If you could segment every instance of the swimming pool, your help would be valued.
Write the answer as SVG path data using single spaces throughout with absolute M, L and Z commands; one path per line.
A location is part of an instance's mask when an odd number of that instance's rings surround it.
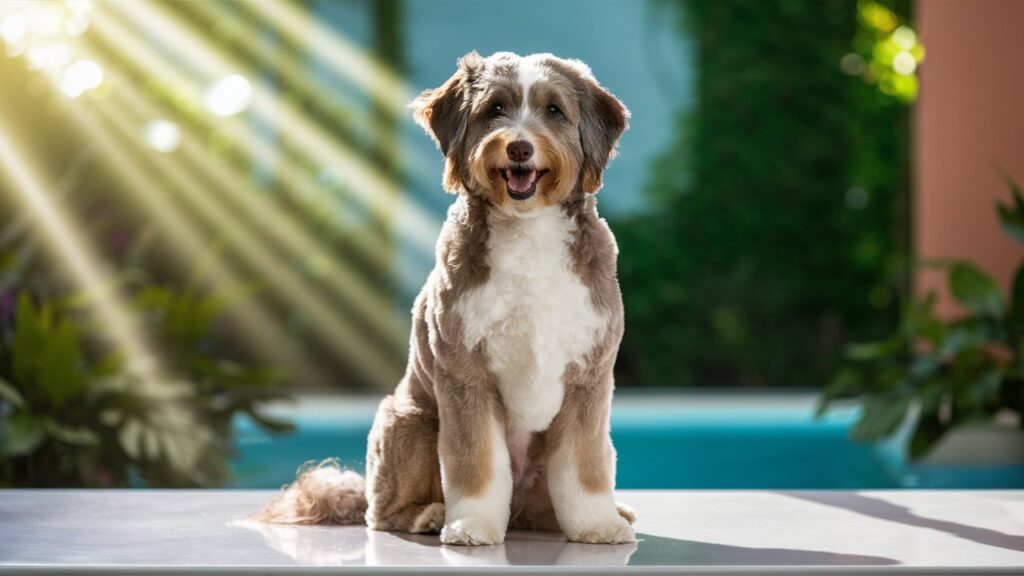
M 835 411 L 816 421 L 813 394 L 688 393 L 668 395 L 617 394 L 611 418 L 613 440 L 618 453 L 618 488 L 703 489 L 757 488 L 772 489 L 962 488 L 1024 488 L 1024 466 L 940 466 L 908 463 L 900 439 L 877 444 L 852 443 L 847 434 L 857 415 L 854 408 Z M 307 461 L 337 456 L 344 465 L 361 471 L 364 465 L 366 439 L 379 398 L 305 396 L 294 405 L 275 406 L 274 413 L 295 421 L 297 432 L 284 436 L 271 437 L 243 418 L 236 422 L 240 454 L 231 462 L 238 488 L 273 488 L 291 481 L 297 468 Z

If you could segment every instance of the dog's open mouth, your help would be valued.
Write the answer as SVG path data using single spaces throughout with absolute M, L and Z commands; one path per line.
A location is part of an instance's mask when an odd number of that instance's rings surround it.
M 544 175 L 548 173 L 547 169 L 538 170 L 531 165 L 516 164 L 505 168 L 498 169 L 498 172 L 506 183 L 509 196 L 516 200 L 527 200 L 535 194 L 538 182 Z

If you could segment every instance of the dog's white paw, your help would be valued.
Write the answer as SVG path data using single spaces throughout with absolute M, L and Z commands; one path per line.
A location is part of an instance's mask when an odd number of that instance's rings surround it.
M 468 518 L 455 520 L 444 526 L 441 532 L 440 539 L 443 544 L 472 546 L 501 544 L 504 540 L 504 530 L 478 519 Z
M 636 542 L 635 532 L 627 520 L 620 515 L 609 519 L 587 525 L 583 525 L 566 533 L 569 540 L 575 542 L 601 544 L 616 544 Z
M 415 533 L 436 533 L 441 529 L 444 524 L 445 516 L 445 507 L 444 503 L 432 503 L 423 509 L 413 522 L 410 532 Z
M 635 510 L 630 506 L 621 502 L 616 502 L 617 513 L 631 525 L 636 523 L 637 518 Z

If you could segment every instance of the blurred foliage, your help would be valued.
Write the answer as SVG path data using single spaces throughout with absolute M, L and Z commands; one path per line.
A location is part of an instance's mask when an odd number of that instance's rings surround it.
M 844 57 L 840 64 L 844 72 L 853 76 L 859 76 L 868 84 L 877 85 L 882 93 L 904 103 L 910 103 L 916 99 L 918 91 L 917 68 L 924 58 L 924 47 L 918 40 L 916 32 L 901 19 L 894 11 L 882 4 L 869 0 L 860 0 L 857 5 L 857 15 L 860 26 L 854 41 L 854 51 Z
M 881 340 L 847 346 L 843 365 L 824 391 L 820 401 L 819 414 L 824 413 L 839 400 L 856 399 L 862 408 L 859 420 L 851 431 L 851 438 L 862 441 L 874 441 L 890 436 L 909 418 L 914 422 L 908 448 L 910 455 L 916 459 L 926 455 L 945 434 L 956 427 L 974 423 L 989 423 L 1001 412 L 1013 413 L 1019 425 L 1024 428 L 1024 263 L 1018 267 L 1009 295 L 1004 295 L 995 280 L 967 261 L 936 262 L 948 270 L 949 292 L 965 311 L 962 316 L 949 320 L 937 316 L 934 310 L 936 295 L 931 293 L 906 308 L 898 330 Z M 998 215 L 1005 232 L 1024 245 L 1024 197 L 1019 186 L 1007 177 L 1014 198 L 1011 205 L 997 204 Z
M 266 416 L 260 409 L 268 402 L 285 398 L 272 371 L 233 360 L 219 345 L 217 327 L 228 307 L 248 290 L 233 294 L 203 291 L 197 273 L 183 287 L 157 281 L 132 263 L 143 255 L 135 251 L 122 269 L 118 285 L 109 287 L 129 295 L 134 313 L 144 324 L 142 333 L 159 347 L 161 374 L 157 378 L 151 368 L 135 364 L 105 343 L 105 320 L 96 316 L 89 298 L 65 287 L 59 272 L 39 260 L 38 240 L 25 219 L 12 219 L 0 236 L 0 486 L 51 487 L 81 486 L 96 487 L 144 484 L 165 487 L 218 486 L 231 479 L 226 460 L 235 452 L 233 418 L 243 413 L 268 430 L 279 432 L 291 431 L 291 425 Z
M 612 222 L 622 251 L 620 270 L 628 326 L 619 358 L 618 381 L 625 385 L 682 386 L 769 386 L 820 387 L 832 372 L 847 339 L 864 339 L 890 331 L 898 316 L 893 296 L 906 290 L 907 229 L 908 109 L 874 88 L 842 74 L 840 63 L 862 31 L 856 2 L 767 2 L 694 0 L 660 5 L 695 42 L 696 106 L 679 115 L 677 137 L 656 165 L 646 188 L 653 208 L 651 213 Z M 887 4 L 902 19 L 909 17 L 909 0 Z

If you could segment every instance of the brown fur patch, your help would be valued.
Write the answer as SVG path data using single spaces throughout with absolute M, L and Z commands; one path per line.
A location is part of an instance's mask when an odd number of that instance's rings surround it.
M 566 60 L 553 60 L 549 63 L 552 68 L 573 81 L 577 92 L 580 112 L 580 138 L 585 155 L 581 173 L 581 185 L 584 191 L 592 194 L 601 188 L 603 172 L 608 162 L 615 154 L 615 147 L 621 134 L 628 128 L 629 111 L 618 99 L 598 83 L 587 66 L 578 61 Z
M 419 514 L 432 503 L 443 502 L 437 452 L 437 414 L 422 409 L 411 401 L 411 387 L 416 379 L 407 377 L 399 386 L 395 394 L 384 399 L 379 407 L 368 439 L 366 477 L 369 508 L 366 517 L 369 528 L 384 530 L 410 530 Z M 409 482 L 407 478 L 416 478 L 417 482 Z
M 447 482 L 464 495 L 473 495 L 482 490 L 490 479 L 490 468 L 484 464 L 490 462 L 491 450 L 505 448 L 492 446 L 490 431 L 493 420 L 504 421 L 494 375 L 487 368 L 487 362 L 481 347 L 468 351 L 463 344 L 461 319 L 453 311 L 454 305 L 460 295 L 486 281 L 491 271 L 486 259 L 488 231 L 486 216 L 488 207 L 485 199 L 464 194 L 451 209 L 438 243 L 437 260 L 446 264 L 438 269 L 424 288 L 434 332 L 428 340 L 431 350 L 421 352 L 434 358 L 431 385 L 436 398 L 440 424 L 438 447 Z
M 464 141 L 472 99 L 472 86 L 483 65 L 483 59 L 474 51 L 459 59 L 457 70 L 441 87 L 424 91 L 410 103 L 415 121 L 425 129 L 434 139 L 445 158 L 446 165 L 444 187 L 447 191 L 455 193 L 461 188 L 461 182 L 458 176 L 461 172 L 464 159 L 461 155 L 461 147 L 455 145 Z
M 589 195 L 578 194 L 572 201 L 566 204 L 566 210 L 575 216 L 577 224 L 574 241 L 570 249 L 573 262 L 573 270 L 578 276 L 583 284 L 589 288 L 591 301 L 595 308 L 612 315 L 615 320 L 613 324 L 620 336 L 623 328 L 621 292 L 617 278 L 617 260 L 618 248 L 613 235 L 606 221 L 597 215 L 595 199 Z
M 437 244 L 437 267 L 428 279 L 413 308 L 413 330 L 407 374 L 393 395 L 381 405 L 369 440 L 367 462 L 367 490 L 370 502 L 369 524 L 371 528 L 408 531 L 430 503 L 443 502 L 440 469 L 444 466 L 446 480 L 465 494 L 477 493 L 489 480 L 489 469 L 480 465 L 493 449 L 489 435 L 478 433 L 486 429 L 487 418 L 500 416 L 493 379 L 487 371 L 479 350 L 466 350 L 462 343 L 462 323 L 451 309 L 460 294 L 486 281 L 490 272 L 486 257 L 487 228 L 486 219 L 487 206 L 484 199 L 462 195 L 450 209 Z

